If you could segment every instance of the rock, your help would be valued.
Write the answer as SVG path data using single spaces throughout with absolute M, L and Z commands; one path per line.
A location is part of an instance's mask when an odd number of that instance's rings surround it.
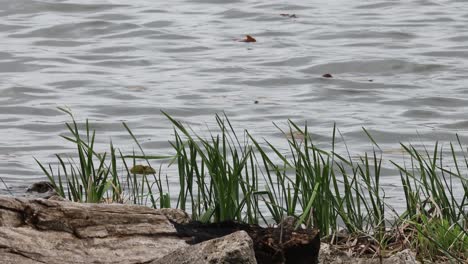
M 28 187 L 26 191 L 27 195 L 31 197 L 38 198 L 42 198 L 47 199 L 53 196 L 57 195 L 57 194 L 53 186 L 50 182 L 45 181 L 41 181 L 35 183 Z
M 315 229 L 296 229 L 283 223 L 280 227 L 263 227 L 256 225 L 252 225 L 230 221 L 226 221 L 217 223 L 205 223 L 193 221 L 187 224 L 173 223 L 179 234 L 191 238 L 188 242 L 194 244 L 216 238 L 222 237 L 237 231 L 243 231 L 247 232 L 253 242 L 256 260 L 260 264 L 317 264 L 320 245 L 320 240 L 319 231 Z
M 322 243 L 320 248 L 319 257 L 319 263 L 328 263 L 332 264 L 351 263 L 350 260 L 345 253 L 339 250 L 333 248 L 333 246 L 329 244 Z
M 252 240 L 245 231 L 239 231 L 223 237 L 210 240 L 194 245 L 178 249 L 167 255 L 155 261 L 151 262 L 151 264 L 203 264 L 207 263 L 214 264 L 235 264 L 239 263 L 248 264 L 252 264 L 257 263 L 255 257 Z
M 190 219 L 185 212 L 175 209 L 156 210 L 143 206 L 116 204 L 84 204 L 42 199 L 32 199 L 4 196 L 0 196 L 0 263 L 147 263 L 160 258 L 177 249 L 189 246 L 183 238 L 177 236 L 176 230 L 168 218 L 176 222 L 186 222 Z
M 319 263 L 336 264 L 345 264 L 350 263 L 361 264 L 419 264 L 420 262 L 416 260 L 415 253 L 407 249 L 397 253 L 387 258 L 383 258 L 381 263 L 379 258 L 353 257 L 348 256 L 346 253 L 338 249 L 335 249 L 332 245 L 328 244 L 322 243 L 319 256 Z
M 420 262 L 416 260 L 416 254 L 410 250 L 408 249 L 402 250 L 404 251 L 399 252 L 392 256 L 387 259 L 384 260 L 384 263 L 391 264 L 415 264 L 420 263 Z

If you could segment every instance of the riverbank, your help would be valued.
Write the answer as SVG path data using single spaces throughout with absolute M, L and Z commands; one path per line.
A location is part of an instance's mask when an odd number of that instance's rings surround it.
M 38 163 L 49 179 L 48 186 L 53 192 L 72 201 L 91 203 L 125 203 L 145 205 L 155 208 L 177 208 L 191 213 L 191 219 L 205 223 L 221 223 L 229 221 L 251 225 L 278 226 L 287 218 L 293 219 L 293 228 L 319 228 L 322 241 L 337 245 L 355 257 L 363 256 L 386 257 L 406 249 L 417 253 L 417 259 L 431 262 L 440 260 L 465 261 L 468 256 L 467 210 L 468 192 L 468 182 L 464 173 L 468 168 L 463 145 L 460 140 L 446 152 L 436 143 L 432 150 L 412 145 L 400 145 L 409 158 L 402 163 L 389 161 L 399 172 L 402 191 L 406 205 L 404 212 L 398 212 L 388 203 L 385 188 L 381 182 L 383 157 L 378 144 L 367 130 L 363 130 L 375 147 L 373 152 L 358 156 L 342 155 L 335 151 L 337 128 L 333 129 L 331 149 L 321 148 L 313 142 L 307 126 L 301 127 L 290 121 L 289 131 L 283 132 L 290 150 L 279 149 L 267 141 L 258 141 L 246 130 L 242 141 L 226 116 L 216 116 L 217 132 L 208 137 L 199 136 L 170 116 L 165 115 L 174 126 L 174 139 L 170 141 L 175 153 L 167 155 L 150 155 L 145 152 L 127 124 L 123 124 L 140 151 L 125 154 L 111 142 L 109 152 L 98 151 L 94 146 L 95 132 L 90 129 L 89 122 L 79 125 L 68 110 L 61 109 L 72 117 L 72 123 L 67 124 L 70 134 L 63 138 L 75 144 L 77 159 L 57 155 L 59 165 L 55 168 Z M 163 174 L 163 161 L 177 167 L 177 190 L 170 190 L 168 176 Z

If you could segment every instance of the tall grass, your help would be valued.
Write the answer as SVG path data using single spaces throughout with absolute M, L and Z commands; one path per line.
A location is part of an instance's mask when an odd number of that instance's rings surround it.
M 258 178 L 256 166 L 253 160 L 253 153 L 250 145 L 241 145 L 228 120 L 224 121 L 220 116 L 215 116 L 220 130 L 220 134 L 211 136 L 207 139 L 191 134 L 183 125 L 166 114 L 168 118 L 174 125 L 175 142 L 171 143 L 176 151 L 180 189 L 177 206 L 185 211 L 189 202 L 194 217 L 204 221 L 224 221 L 229 220 L 244 221 L 250 223 L 258 223 L 258 203 L 255 197 L 258 186 Z
M 438 143 L 432 151 L 402 144 L 403 149 L 408 157 L 403 165 L 392 161 L 393 166 L 398 170 L 406 201 L 406 211 L 398 214 L 388 203 L 381 183 L 383 158 L 379 146 L 368 131 L 364 131 L 376 149 L 353 159 L 350 154 L 342 155 L 336 151 L 336 138 L 339 131 L 333 127 L 331 149 L 320 148 L 314 143 L 306 125 L 302 127 L 289 120 L 288 131 L 282 131 L 287 141 L 288 149 L 280 149 L 267 141 L 258 141 L 247 130 L 239 137 L 226 116 L 216 115 L 217 133 L 204 137 L 198 135 L 164 112 L 174 127 L 174 139 L 170 142 L 175 154 L 168 156 L 151 156 L 146 154 L 129 127 L 124 123 L 125 128 L 138 147 L 140 154 L 124 155 L 110 143 L 109 154 L 97 154 L 95 150 L 95 134 L 86 121 L 82 135 L 69 110 L 61 109 L 72 117 L 72 124 L 66 124 L 72 136 L 63 137 L 76 145 L 77 161 L 57 155 L 59 165 L 55 174 L 50 164 L 48 169 L 38 162 L 40 166 L 60 195 L 74 201 L 87 202 L 101 202 L 107 200 L 140 204 L 148 204 L 154 207 L 169 207 L 175 203 L 175 207 L 191 212 L 193 219 L 208 222 L 215 222 L 231 220 L 256 224 L 279 224 L 287 215 L 296 218 L 296 227 L 303 226 L 319 228 L 323 237 L 333 242 L 339 242 L 338 236 L 344 228 L 349 234 L 348 239 L 355 237 L 368 242 L 374 253 L 382 255 L 387 247 L 414 248 L 421 258 L 432 259 L 438 254 L 454 260 L 468 259 L 467 209 L 468 205 L 468 160 L 459 137 L 456 145 L 450 144 L 450 150 L 446 153 Z M 156 173 L 137 175 L 130 169 L 142 162 L 150 166 L 153 160 L 168 159 L 171 166 L 177 166 L 179 190 L 177 195 L 171 196 L 167 177 L 163 180 L 161 168 Z M 443 161 L 451 158 L 452 168 L 448 168 Z M 454 192 L 461 189 L 465 192 L 458 195 Z
M 410 223 L 418 230 L 417 238 L 413 243 L 427 257 L 431 258 L 431 253 L 440 252 L 450 257 L 457 258 L 468 258 L 468 183 L 466 175 L 468 164 L 465 151 L 457 134 L 457 144 L 461 152 L 462 160 L 461 165 L 454 145 L 450 143 L 449 155 L 452 159 L 453 168 L 449 169 L 444 165 L 443 160 L 447 158 L 439 144 L 435 144 L 434 148 L 431 153 L 426 148 L 421 152 L 411 145 L 401 145 L 410 157 L 411 166 L 409 169 L 393 163 L 399 169 L 407 203 L 405 212 L 399 218 Z M 457 199 L 455 190 L 460 188 L 463 193 Z M 463 164 L 465 168 L 461 169 Z
M 95 203 L 106 202 L 131 202 L 135 204 L 148 204 L 148 198 L 153 207 L 157 208 L 155 197 L 152 192 L 154 184 L 158 185 L 160 191 L 163 195 L 160 174 L 158 180 L 153 173 L 153 179 L 157 179 L 150 183 L 147 174 L 139 175 L 131 172 L 131 168 L 136 164 L 137 159 L 144 160 L 148 164 L 150 159 L 165 159 L 171 157 L 165 156 L 151 156 L 123 155 L 121 151 L 116 149 L 111 141 L 109 145 L 109 152 L 98 152 L 95 148 L 95 131 L 91 129 L 88 121 L 85 122 L 83 132 L 80 129 L 71 112 L 68 109 L 58 108 L 71 117 L 72 123 L 65 123 L 71 136 L 62 136 L 62 138 L 74 144 L 76 149 L 76 158 L 66 157 L 56 154 L 58 162 L 56 172 L 49 163 L 48 168 L 36 159 L 36 161 L 58 194 L 72 201 L 79 202 Z M 168 204 L 164 197 L 161 199 L 163 204 Z M 128 158 L 133 163 L 132 167 L 128 165 Z

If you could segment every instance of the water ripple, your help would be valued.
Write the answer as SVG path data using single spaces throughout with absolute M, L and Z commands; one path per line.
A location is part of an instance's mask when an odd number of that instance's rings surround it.
M 70 107 L 80 123 L 89 117 L 101 134 L 97 143 L 106 146 L 110 137 L 123 148 L 131 149 L 135 147 L 120 123 L 125 120 L 141 138 L 148 153 L 170 153 L 171 124 L 160 113 L 161 109 L 189 123 L 199 131 L 206 131 L 206 124 L 214 124 L 213 113 L 224 111 L 230 116 L 235 127 L 248 129 L 255 135 L 268 138 L 275 144 L 284 144 L 284 137 L 273 127 L 272 122 L 285 126 L 285 121 L 290 118 L 300 123 L 308 122 L 320 144 L 327 144 L 335 121 L 352 149 L 359 151 L 371 150 L 367 137 L 363 135 L 361 127 L 367 127 L 387 148 L 398 148 L 399 141 L 417 141 L 449 140 L 456 131 L 462 139 L 468 139 L 466 72 L 468 65 L 466 1 L 434 1 L 420 0 L 402 1 L 382 0 L 369 2 L 355 1 L 297 1 L 293 4 L 237 0 L 189 0 L 157 1 L 147 0 L 121 1 L 70 0 L 64 1 L 34 0 L 0 0 L 0 176 L 17 191 L 43 176 L 31 156 L 46 162 L 53 161 L 55 152 L 72 152 L 69 145 L 57 136 L 65 132 L 64 122 L 70 119 L 56 107 Z M 239 42 L 248 33 L 258 40 L 254 43 Z M 394 176 L 389 170 L 385 182 L 391 183 Z M 326 73 L 332 74 L 333 78 L 321 77 Z

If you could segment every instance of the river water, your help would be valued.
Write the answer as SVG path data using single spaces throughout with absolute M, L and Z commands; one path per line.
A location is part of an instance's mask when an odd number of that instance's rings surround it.
M 448 142 L 457 132 L 468 144 L 468 2 L 461 0 L 356 1 L 342 0 L 317 1 L 181 0 L 165 1 L 143 0 L 122 1 L 114 0 L 0 0 L 0 176 L 14 193 L 20 193 L 31 183 L 45 178 L 32 157 L 46 163 L 55 161 L 54 153 L 73 153 L 72 145 L 59 137 L 67 130 L 63 122 L 71 120 L 56 107 L 69 107 L 81 123 L 88 117 L 97 130 L 99 143 L 104 147 L 112 138 L 115 145 L 128 152 L 135 146 L 120 122 L 127 122 L 149 154 L 171 154 L 168 142 L 172 133 L 170 122 L 161 114 L 160 109 L 202 131 L 214 124 L 214 114 L 225 111 L 237 129 L 247 129 L 259 138 L 266 137 L 274 144 L 283 144 L 285 140 L 272 123 L 285 127 L 288 118 L 302 124 L 306 122 L 318 141 L 329 142 L 334 121 L 347 141 L 348 147 L 357 153 L 373 149 L 361 127 L 366 127 L 387 154 L 391 156 L 399 152 L 399 141 L 433 144 L 437 140 Z M 399 184 L 399 176 L 391 169 L 382 182 L 391 187 Z M 254 43 L 239 42 L 247 33 L 258 40 Z M 0 182 L 0 193 L 7 193 L 5 186 Z M 322 78 L 325 73 L 333 74 L 333 78 Z

